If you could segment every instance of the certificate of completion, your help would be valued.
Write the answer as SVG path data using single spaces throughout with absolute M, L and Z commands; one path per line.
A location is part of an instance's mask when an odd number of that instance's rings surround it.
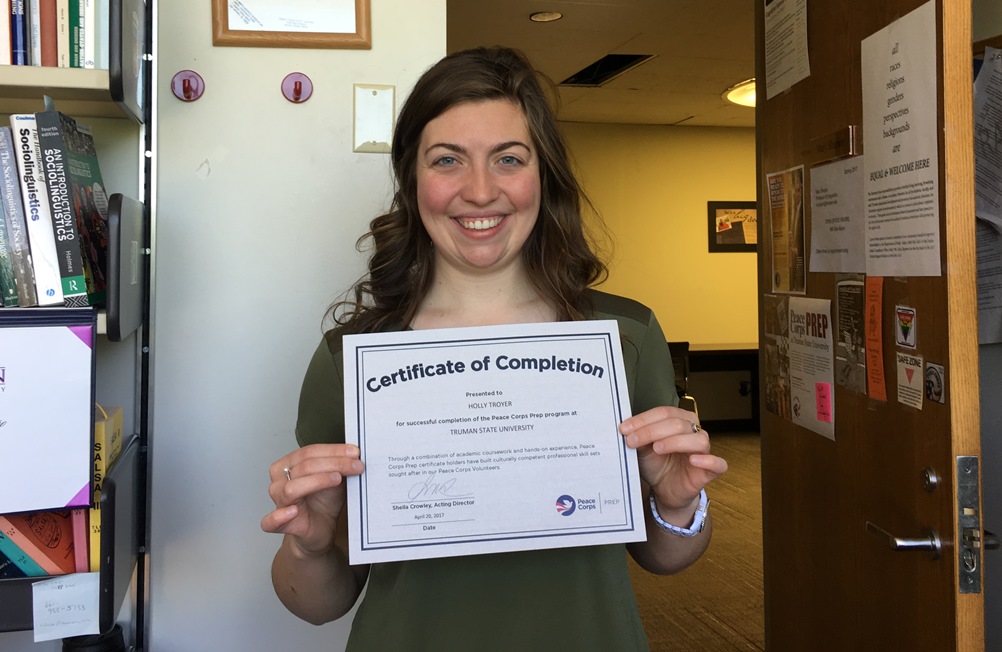
M 344 345 L 346 440 L 359 446 L 366 472 L 348 479 L 349 557 L 351 564 L 638 541 L 646 539 L 636 452 L 626 446 L 617 426 L 631 415 L 617 323 L 612 320 L 463 328 L 345 336 Z

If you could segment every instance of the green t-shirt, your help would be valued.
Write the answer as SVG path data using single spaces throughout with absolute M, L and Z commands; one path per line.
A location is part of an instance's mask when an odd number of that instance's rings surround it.
M 372 564 L 362 602 L 353 622 L 347 650 L 400 652 L 413 650 L 458 651 L 551 652 L 565 650 L 599 652 L 649 650 L 628 574 L 625 546 L 619 544 Z M 635 414 L 659 405 L 677 405 L 672 363 L 663 332 L 652 312 L 641 303 L 592 290 L 592 319 L 615 319 L 619 326 L 631 406 Z M 296 433 L 299 444 L 344 442 L 343 373 L 341 337 L 329 332 L 311 360 L 302 388 Z

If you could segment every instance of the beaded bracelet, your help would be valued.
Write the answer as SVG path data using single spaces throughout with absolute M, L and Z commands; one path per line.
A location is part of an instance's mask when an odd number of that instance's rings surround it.
M 708 509 L 709 501 L 705 489 L 701 489 L 699 496 L 699 503 L 694 516 L 691 526 L 687 528 L 682 528 L 671 524 L 665 521 L 660 515 L 657 508 L 654 492 L 650 492 L 650 503 L 651 513 L 655 521 L 660 528 L 673 535 L 684 537 L 695 537 L 702 531 L 705 524 L 705 520 Z

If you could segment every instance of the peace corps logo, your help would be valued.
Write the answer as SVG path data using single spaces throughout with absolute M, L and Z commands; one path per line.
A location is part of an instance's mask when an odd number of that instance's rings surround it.
M 570 516 L 576 511 L 576 501 L 571 495 L 561 495 L 556 501 L 556 511 L 562 516 Z

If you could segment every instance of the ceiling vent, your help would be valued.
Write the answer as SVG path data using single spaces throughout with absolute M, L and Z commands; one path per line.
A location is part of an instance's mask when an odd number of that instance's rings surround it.
M 609 54 L 598 60 L 569 77 L 560 83 L 561 86 L 594 87 L 600 86 L 631 69 L 638 66 L 654 57 L 654 55 L 636 54 Z

